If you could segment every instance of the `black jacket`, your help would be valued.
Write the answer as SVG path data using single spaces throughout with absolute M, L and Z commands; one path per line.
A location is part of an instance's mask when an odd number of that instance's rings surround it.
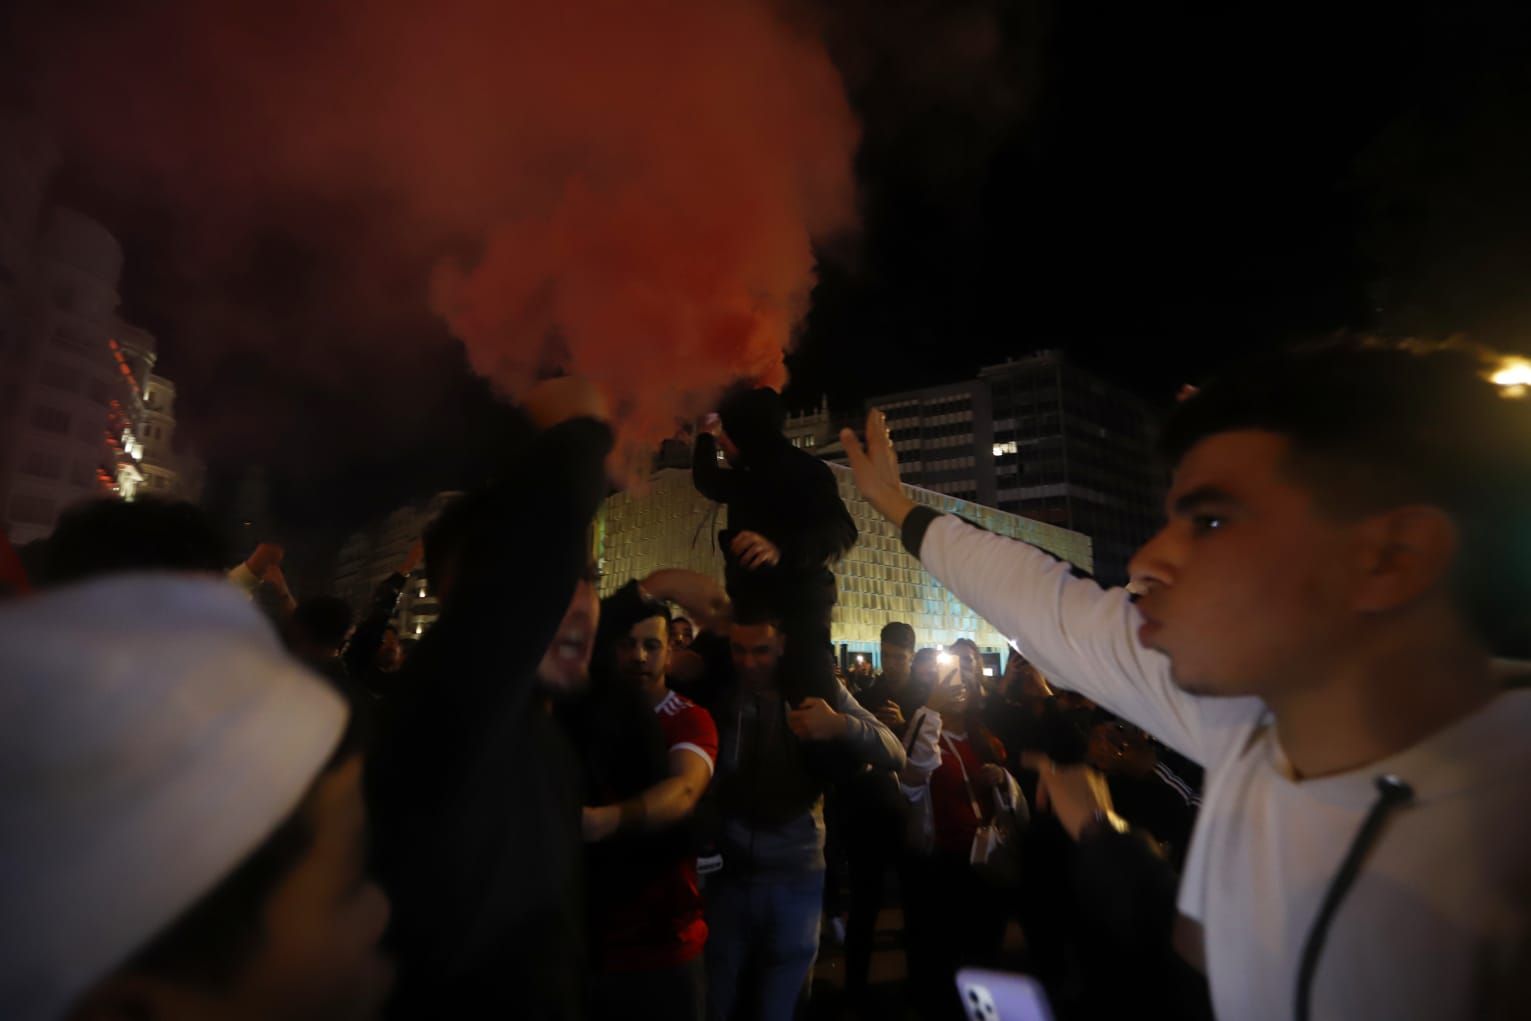
M 390 939 L 399 967 L 399 987 L 391 1017 L 513 1016 L 540 1019 L 579 1018 L 584 1000 L 579 772 L 569 747 L 545 709 L 534 675 L 588 563 L 587 528 L 606 492 L 604 462 L 613 438 L 606 425 L 581 418 L 542 432 L 497 484 L 470 497 L 483 503 L 471 519 L 455 584 L 444 600 L 440 618 L 409 658 L 380 748 L 369 768 L 368 792 L 375 833 L 376 871 L 394 906 Z

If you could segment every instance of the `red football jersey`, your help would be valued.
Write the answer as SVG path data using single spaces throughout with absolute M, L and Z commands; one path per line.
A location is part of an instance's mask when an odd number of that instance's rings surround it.
M 599 932 L 592 934 L 599 942 L 601 967 L 610 971 L 635 971 L 668 968 L 689 962 L 702 953 L 708 933 L 697 879 L 695 855 L 689 850 L 622 899 L 599 910 Z M 654 709 L 668 748 L 698 755 L 712 772 L 718 750 L 718 733 L 709 712 L 671 691 Z

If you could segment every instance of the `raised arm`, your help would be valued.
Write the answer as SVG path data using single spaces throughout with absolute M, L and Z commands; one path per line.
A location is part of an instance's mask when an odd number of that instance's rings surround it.
M 534 438 L 528 450 L 484 493 L 463 544 L 458 578 L 443 601 L 441 616 L 405 666 L 425 680 L 434 700 L 451 693 L 466 700 L 459 708 L 483 707 L 517 695 L 505 679 L 530 677 L 552 638 L 589 563 L 588 527 L 608 489 L 604 461 L 612 446 L 612 429 L 594 416 L 599 410 L 556 418 Z
M 702 432 L 696 439 L 693 456 L 693 481 L 696 488 L 703 496 L 716 502 L 729 503 L 735 493 L 736 481 L 731 472 L 719 467 L 717 458 L 718 446 L 715 438 L 710 432 Z
M 1204 699 L 1184 693 L 1173 683 L 1168 657 L 1139 645 L 1136 633 L 1142 621 L 1124 589 L 1104 590 L 1093 581 L 1072 576 L 1069 565 L 1025 543 L 985 532 L 957 519 L 914 504 L 898 482 L 897 465 L 881 414 L 874 411 L 867 424 L 868 446 L 864 448 L 849 429 L 842 434 L 860 490 L 879 511 L 901 527 L 906 548 L 950 591 L 1014 642 L 1051 681 L 1084 694 L 1202 764 L 1219 757 L 1264 711 L 1254 699 Z

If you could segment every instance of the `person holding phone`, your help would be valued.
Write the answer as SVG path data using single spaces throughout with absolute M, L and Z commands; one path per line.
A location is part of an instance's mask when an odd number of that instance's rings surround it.
M 905 867 L 905 914 L 911 988 L 923 1016 L 934 1018 L 955 1015 L 959 1007 L 953 980 L 959 966 L 993 964 L 1002 942 L 1006 919 L 1005 902 L 991 882 L 974 867 L 975 843 L 982 829 L 995 823 L 999 805 L 1006 804 L 1024 821 L 1026 805 L 1012 776 L 1004 769 L 1005 748 L 984 728 L 970 708 L 976 698 L 955 654 L 942 652 L 937 658 L 939 677 L 925 705 L 914 713 L 905 736 L 909 762 L 899 774 L 900 785 L 911 803 L 911 818 L 928 825 L 910 827 L 911 852 Z

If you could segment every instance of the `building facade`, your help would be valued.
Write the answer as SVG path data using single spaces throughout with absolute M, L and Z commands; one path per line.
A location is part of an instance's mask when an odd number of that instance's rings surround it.
M 176 421 L 174 411 L 176 392 L 175 384 L 163 376 L 151 372 L 147 378 L 138 433 L 142 447 L 139 469 L 143 476 L 142 491 L 152 496 L 200 502 L 205 478 L 205 468 L 200 460 L 176 444 Z
M 932 492 L 1090 535 L 1096 576 L 1105 584 L 1125 584 L 1129 557 L 1158 528 L 1165 477 L 1157 465 L 1154 416 L 1136 396 L 1069 363 L 1057 352 L 1046 351 L 981 370 L 978 379 L 877 396 L 865 404 L 883 411 L 904 481 Z M 843 423 L 823 409 L 790 418 L 785 431 L 795 444 L 835 463 L 845 460 L 837 432 Z
M 335 593 L 346 600 L 358 616 L 369 609 L 375 587 L 397 570 L 428 525 L 460 493 L 444 492 L 424 503 L 403 507 L 350 536 L 342 546 L 338 556 L 334 586 Z M 394 620 L 402 638 L 408 640 L 423 635 L 439 616 L 439 601 L 429 589 L 422 566 L 408 576 Z
M 18 544 L 49 535 L 62 509 L 85 498 L 118 492 L 119 480 L 134 488 L 137 440 L 133 432 L 135 369 L 118 343 L 117 283 L 122 257 L 119 245 L 103 227 L 81 214 L 56 208 L 50 212 L 23 276 L 28 280 L 17 300 L 22 313 L 7 331 L 0 379 L 4 380 L 0 401 L 0 511 L 11 540 Z
M 845 653 L 864 655 L 876 663 L 882 626 L 897 619 L 913 625 L 920 645 L 948 644 L 961 636 L 973 639 L 986 654 L 1001 654 L 1007 639 L 961 603 L 904 550 L 897 530 L 860 497 L 848 469 L 831 463 L 843 499 L 861 533 L 855 548 L 835 566 L 840 598 L 833 618 L 833 637 Z M 726 527 L 727 511 L 696 493 L 689 471 L 659 470 L 644 487 L 610 496 L 600 511 L 595 539 L 603 597 L 630 580 L 667 567 L 690 568 L 722 581 L 723 561 L 717 546 L 717 531 Z M 996 533 L 1028 541 L 1085 570 L 1092 569 L 1091 542 L 1085 535 L 931 491 L 906 485 L 906 492 L 917 502 L 964 517 Z
M 120 320 L 118 289 L 123 257 L 120 245 L 105 227 L 79 212 L 47 204 L 47 194 L 54 167 L 51 147 L 23 124 L 0 123 L 0 527 L 16 545 L 48 536 L 63 511 L 77 502 L 106 495 L 132 499 L 153 483 L 144 463 L 143 425 L 156 348 L 153 336 Z

